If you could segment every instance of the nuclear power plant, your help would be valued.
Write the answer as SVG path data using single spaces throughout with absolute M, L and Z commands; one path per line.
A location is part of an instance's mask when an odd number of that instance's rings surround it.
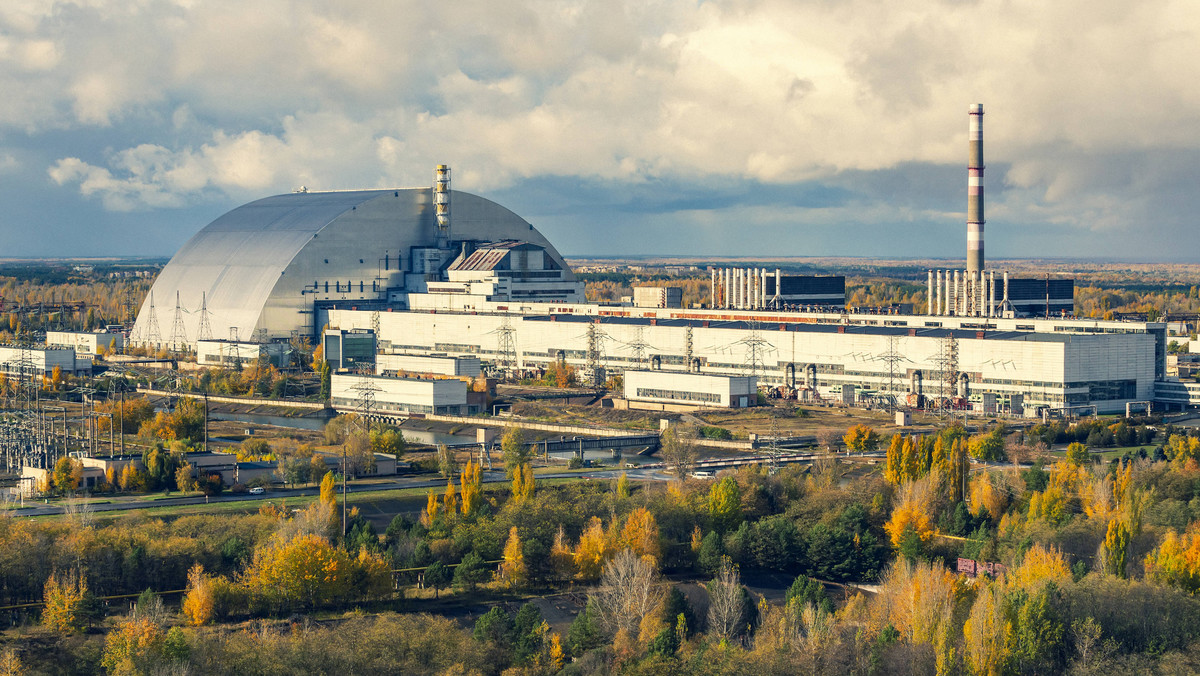
M 385 364 L 444 358 L 452 371 L 473 358 L 492 372 L 529 372 L 566 362 L 597 384 L 623 372 L 636 373 L 637 393 L 659 402 L 746 402 L 745 386 L 806 400 L 963 409 L 1018 415 L 1079 408 L 1107 413 L 1155 401 L 1179 403 L 1178 387 L 1166 380 L 1166 324 L 1159 322 L 1103 321 L 1073 318 L 1073 281 L 1016 277 L 985 267 L 983 105 L 969 107 L 966 268 L 927 271 L 928 305 L 905 312 L 861 313 L 847 310 L 845 278 L 795 275 L 778 268 L 711 268 L 707 303 L 675 308 L 668 294 L 638 294 L 653 301 L 620 304 L 587 302 L 583 287 L 557 250 L 533 225 L 497 203 L 451 188 L 451 168 L 439 164 L 429 188 L 335 192 L 299 192 L 260 199 L 223 215 L 194 236 L 165 267 L 141 309 L 130 342 L 159 348 L 192 350 L 216 363 L 303 335 L 315 341 L 331 335 L 340 358 L 375 363 L 382 388 L 393 372 Z M 725 377 L 722 393 L 692 391 L 706 386 L 698 375 Z

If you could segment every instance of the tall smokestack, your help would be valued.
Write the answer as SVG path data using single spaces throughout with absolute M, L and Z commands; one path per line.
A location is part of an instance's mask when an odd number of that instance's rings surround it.
M 450 186 L 451 174 L 449 165 L 437 165 L 435 171 L 435 179 L 433 194 L 438 231 L 438 243 L 441 248 L 447 247 L 451 239 Z
M 969 109 L 969 148 L 967 226 L 967 270 L 971 273 L 981 272 L 984 268 L 984 175 L 982 121 L 984 113 L 982 104 L 972 104 Z

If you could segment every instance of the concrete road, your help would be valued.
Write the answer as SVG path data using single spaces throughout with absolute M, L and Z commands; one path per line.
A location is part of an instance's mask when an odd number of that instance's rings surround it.
M 94 513 L 178 506 L 232 502 L 245 502 L 318 495 L 320 487 L 312 486 L 303 488 L 273 490 L 261 494 L 239 493 L 225 493 L 215 496 L 185 496 L 155 500 L 122 500 L 90 505 Z M 560 472 L 537 474 L 538 479 L 559 478 L 582 480 L 614 480 L 624 470 L 631 481 L 665 481 L 671 479 L 670 475 L 654 470 L 632 469 L 623 470 L 616 469 L 587 472 Z M 346 493 L 367 493 L 401 489 L 433 488 L 440 491 L 446 484 L 444 479 L 424 476 L 401 476 L 385 482 L 374 481 L 368 484 L 349 483 Z M 60 503 L 39 504 L 29 502 L 25 508 L 10 511 L 15 516 L 44 516 L 65 514 L 65 507 Z M 481 481 L 485 483 L 496 483 L 508 481 L 503 471 L 487 471 L 482 473 Z

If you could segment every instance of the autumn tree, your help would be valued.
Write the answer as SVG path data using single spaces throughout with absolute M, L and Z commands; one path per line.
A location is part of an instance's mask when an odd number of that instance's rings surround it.
M 720 533 L 725 533 L 737 527 L 742 522 L 742 511 L 740 490 L 737 483 L 733 477 L 727 476 L 712 485 L 709 496 L 709 515 L 714 529 Z
M 1172 530 L 1167 531 L 1161 544 L 1145 557 L 1144 561 L 1147 577 L 1158 582 L 1177 587 L 1191 594 L 1200 593 L 1200 531 L 1193 529 L 1179 536 Z
M 58 492 L 65 494 L 75 491 L 81 484 L 83 476 L 83 466 L 80 460 L 68 457 L 62 457 L 55 464 L 52 477 L 53 485 Z
M 580 578 L 584 580 L 595 580 L 601 575 L 605 561 L 611 556 L 611 547 L 602 526 L 601 520 L 593 515 L 584 528 L 574 555 L 575 567 Z
M 148 673 L 163 660 L 163 647 L 166 640 L 166 633 L 161 626 L 145 618 L 134 617 L 120 622 L 107 636 L 101 662 L 109 674 L 126 674 L 130 675 Z
M 605 565 L 598 589 L 591 597 L 602 623 L 610 633 L 615 634 L 624 631 L 628 636 L 637 637 L 643 620 L 659 606 L 663 593 L 658 583 L 658 574 L 653 564 L 629 550 L 622 550 Z
M 514 472 L 512 482 L 512 496 L 515 501 L 519 503 L 524 501 L 532 496 L 534 491 L 534 474 L 531 464 L 526 463 L 517 467 Z
M 659 531 L 655 518 L 651 512 L 644 507 L 639 507 L 630 513 L 621 532 L 619 548 L 627 549 L 639 556 L 646 558 L 655 566 L 662 556 Z
M 456 488 L 452 478 L 447 480 L 447 486 L 443 498 L 443 511 L 449 517 L 453 517 L 458 511 L 458 502 Z
M 843 441 L 849 451 L 863 453 L 877 451 L 880 441 L 880 435 L 872 428 L 864 424 L 858 424 L 849 428 L 843 437 Z
M 1001 676 L 1007 672 L 1011 658 L 1010 647 L 1013 631 L 1012 623 L 1005 610 L 1001 583 L 992 582 L 985 585 L 978 594 L 963 627 L 964 660 L 972 673 L 981 676 Z
M 512 526 L 503 551 L 503 559 L 498 572 L 498 578 L 507 586 L 511 588 L 519 588 L 524 587 L 528 580 L 528 570 L 525 562 L 522 544 L 516 527 Z
M 671 425 L 662 433 L 660 441 L 661 453 L 666 465 L 679 481 L 683 481 L 690 475 L 695 464 L 697 456 L 697 449 L 694 441 L 682 435 L 677 425 Z
M 927 542 L 934 534 L 933 510 L 935 497 L 934 478 L 903 483 L 897 491 L 897 503 L 892 512 L 890 519 L 884 526 L 894 547 L 899 548 L 909 532 L 913 533 L 923 542 Z
M 461 498 L 461 511 L 464 516 L 468 516 L 474 513 L 480 505 L 481 493 L 481 463 L 475 463 L 469 458 L 460 476 Z
M 65 573 L 54 572 L 47 578 L 44 587 L 42 623 L 46 626 L 61 632 L 68 633 L 80 631 L 90 625 L 95 615 L 94 598 L 90 592 L 86 577 L 77 571 L 73 570 Z
M 211 578 L 205 574 L 203 565 L 196 562 L 188 572 L 188 582 L 187 589 L 181 605 L 181 610 L 190 624 L 198 626 L 211 622 L 215 618 L 216 600 Z

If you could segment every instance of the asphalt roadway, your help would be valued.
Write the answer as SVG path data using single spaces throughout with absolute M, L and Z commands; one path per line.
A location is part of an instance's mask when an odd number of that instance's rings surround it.
M 226 492 L 216 496 L 192 496 L 151 500 L 139 500 L 91 504 L 91 509 L 94 513 L 192 505 L 269 500 L 293 497 L 319 495 L 319 487 L 313 486 L 304 488 L 271 490 L 260 494 Z M 667 481 L 673 477 L 660 471 L 640 469 L 614 469 L 580 472 L 545 473 L 536 475 L 538 479 L 562 478 L 581 480 L 614 480 L 622 471 L 626 472 L 629 479 L 639 481 Z M 348 484 L 346 493 L 369 493 L 400 489 L 444 488 L 445 480 L 441 478 L 428 478 L 424 476 L 400 476 L 391 481 L 383 482 L 373 481 L 368 484 Z M 12 515 L 22 517 L 64 515 L 66 510 L 62 504 L 47 504 L 11 510 Z M 485 471 L 480 480 L 485 483 L 498 483 L 508 481 L 503 471 Z

